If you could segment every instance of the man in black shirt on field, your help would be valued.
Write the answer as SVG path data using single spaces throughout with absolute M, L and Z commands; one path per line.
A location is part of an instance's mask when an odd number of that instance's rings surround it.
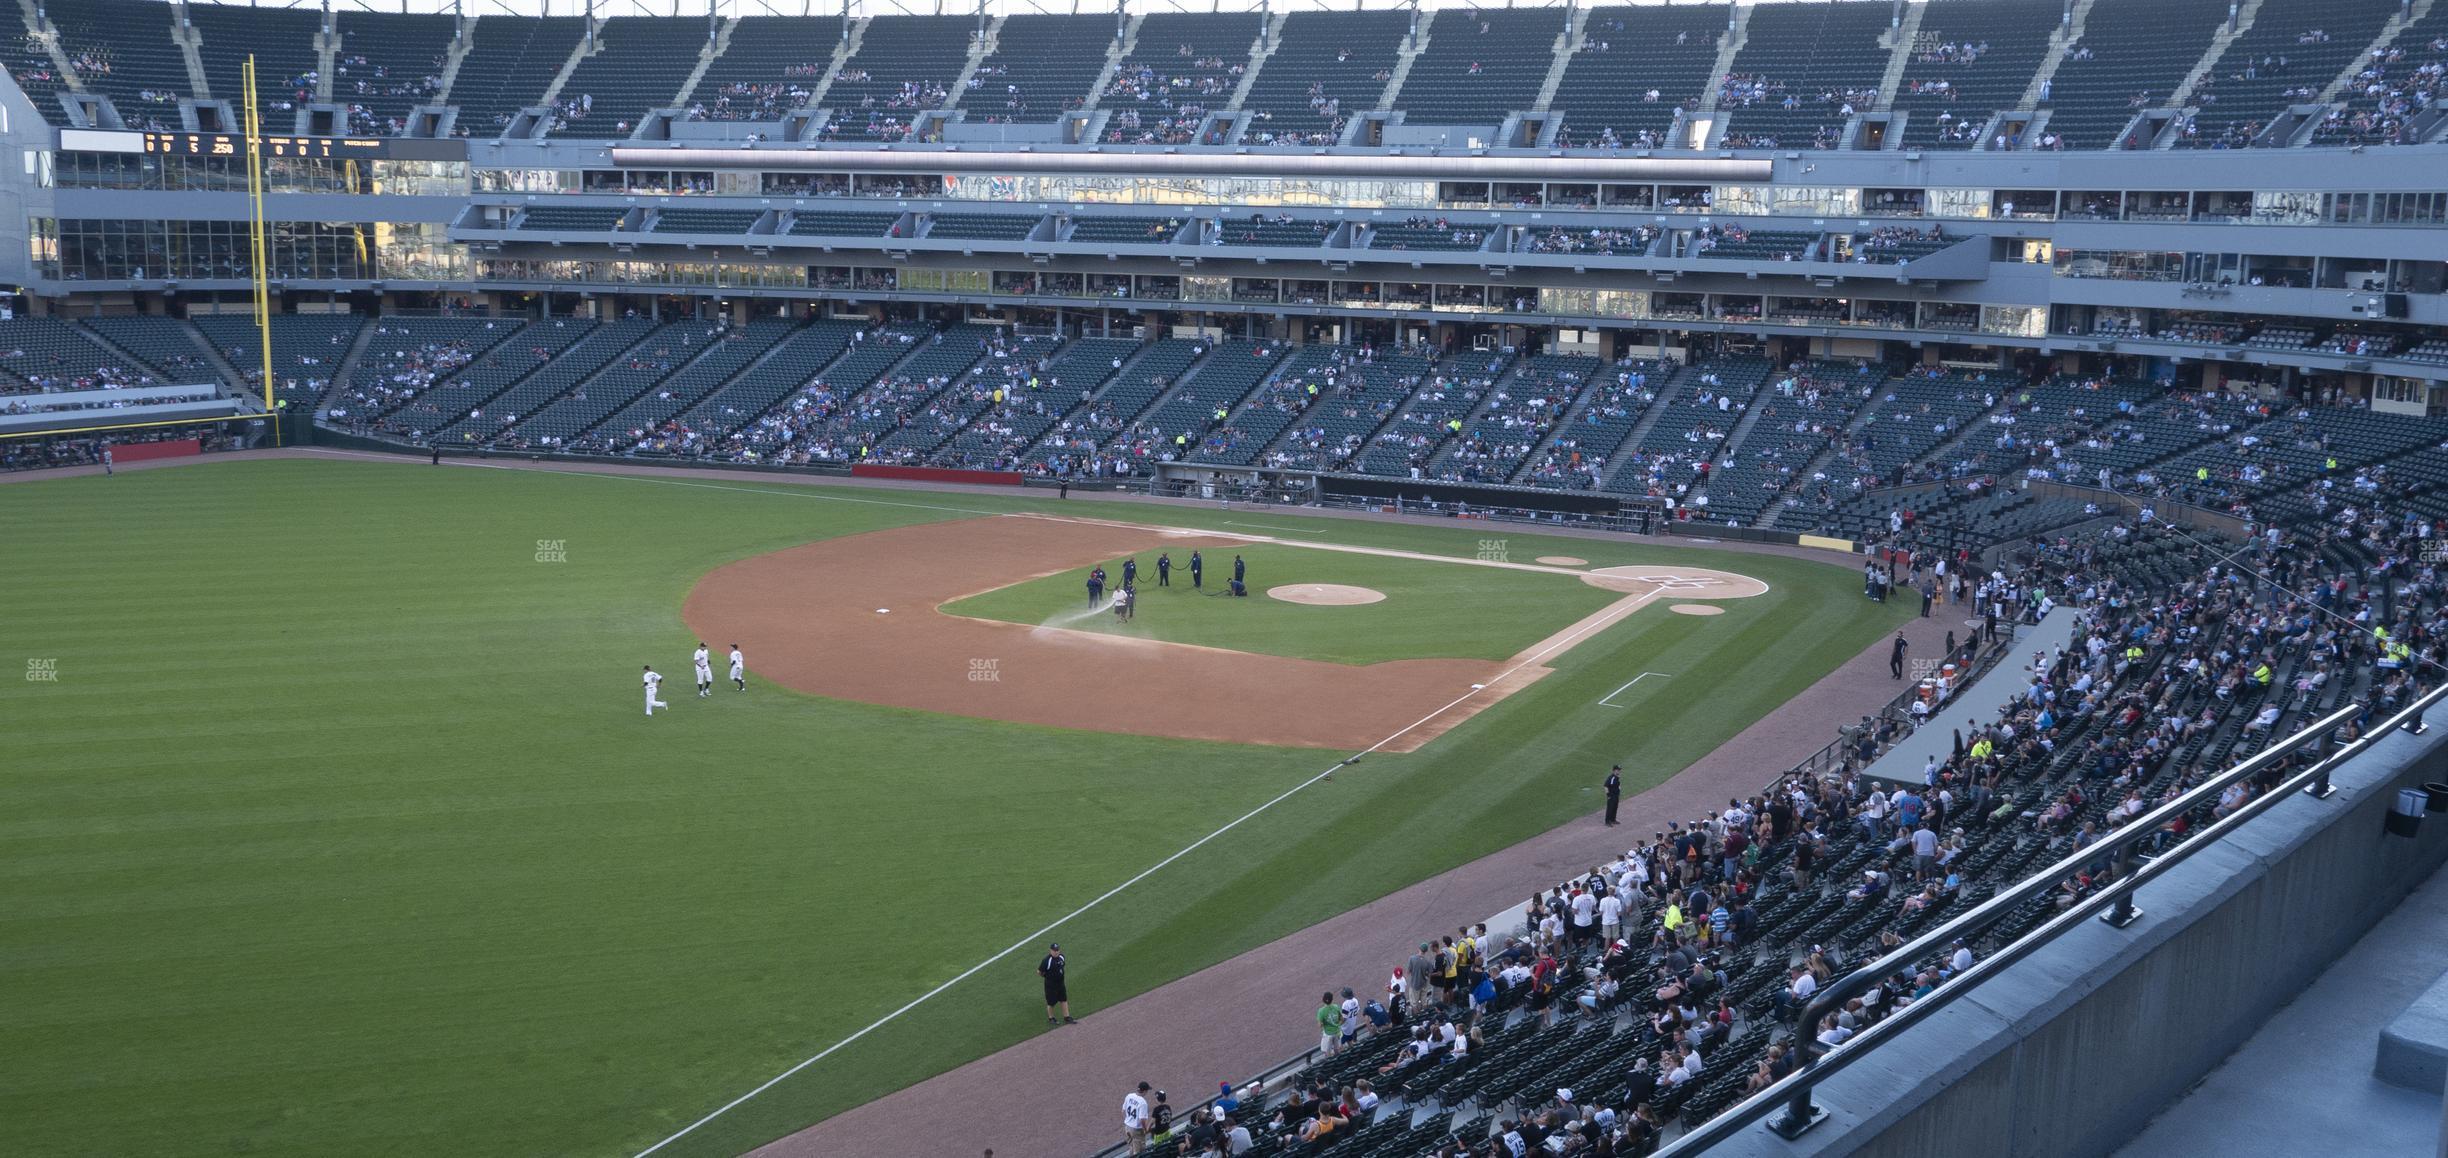
M 1076 1020 L 1069 1014 L 1065 976 L 1066 962 L 1058 942 L 1049 946 L 1049 952 L 1041 962 L 1038 971 L 1044 983 L 1044 993 L 1049 1025 L 1074 1024 Z

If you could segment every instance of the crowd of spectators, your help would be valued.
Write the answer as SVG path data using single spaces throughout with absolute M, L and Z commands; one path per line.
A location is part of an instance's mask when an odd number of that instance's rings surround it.
M 1990 949 L 2115 882 L 2126 866 L 2084 852 L 2120 828 L 2350 700 L 2364 707 L 2333 733 L 2156 829 L 2143 847 L 2161 850 L 2245 805 L 2313 758 L 2357 738 L 2428 685 L 2448 623 L 2441 572 L 2422 552 L 2438 528 L 2412 513 L 2364 505 L 2231 542 L 2132 517 L 2075 538 L 2030 540 L 1986 574 L 1953 555 L 1942 596 L 1975 621 L 1945 660 L 1967 665 L 1986 652 L 2015 690 L 1987 722 L 1958 732 L 1912 775 L 1873 779 L 1862 771 L 1916 725 L 1910 712 L 1885 714 L 1847 731 L 1833 758 L 1811 762 L 1708 814 L 1667 823 L 1613 858 L 1539 890 L 1517 914 L 1438 932 L 1395 960 L 1382 984 L 1327 990 L 1315 1012 L 1319 1050 L 1278 1088 L 1233 1083 L 1154 1153 L 1238 1154 L 1239 1136 L 1196 1129 L 1221 1114 L 1287 1146 L 1370 1131 L 1390 1106 L 1406 1126 L 1421 1103 L 1460 1106 L 1490 1068 L 1500 1070 L 1501 1113 L 1462 1114 L 1419 1152 L 1447 1156 L 1644 1154 L 1674 1130 L 1789 1076 L 1806 1056 L 1835 1050 L 1977 966 Z M 2037 897 L 1893 970 L 1807 1025 L 1799 1019 L 1828 985 L 2007 886 L 2037 879 L 2050 886 Z M 1939 564 L 1902 515 L 1873 560 L 1903 585 L 1926 583 Z M 2076 618 L 2068 644 L 2025 661 L 2010 633 L 2064 603 Z
M 1585 229 L 1551 228 L 1529 230 L 1523 234 L 1523 251 L 1536 253 L 1591 254 L 1604 256 L 1645 254 L 1661 232 L 1656 225 L 1643 225 L 1631 228 L 1592 227 Z

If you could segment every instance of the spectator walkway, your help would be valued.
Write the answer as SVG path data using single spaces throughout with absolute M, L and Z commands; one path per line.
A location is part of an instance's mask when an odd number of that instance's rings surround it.
M 1080 1024 L 1036 1037 L 849 1111 L 755 1151 L 756 1158 L 802 1158 L 852 1153 L 877 1158 L 935 1158 L 992 1148 L 1000 1155 L 1084 1156 L 1120 1140 L 1112 1111 L 1128 1081 L 1144 1079 L 1174 1093 L 1177 1106 L 1193 1106 L 1226 1077 L 1239 1082 L 1315 1045 L 1315 1035 L 1296 1014 L 1314 992 L 1379 980 L 1423 934 L 1501 912 L 1535 889 L 1611 859 L 1644 834 L 1761 790 L 1776 774 L 1817 752 L 1843 726 L 1880 709 L 1896 692 L 1886 670 L 1889 642 L 1883 639 L 1667 782 L 1625 800 L 1618 830 L 1597 823 L 1599 767 L 1591 770 L 1590 816 L 1401 890 L 1082 1019 Z M 1916 654 L 1938 654 L 1950 621 L 1935 617 L 1910 621 L 1905 630 Z M 1216 1016 L 1223 1010 L 1287 1010 L 1285 1016 Z M 959 1116 L 940 1113 L 944 1106 L 963 1106 Z
M 2441 976 L 2440 946 L 2448 943 L 2448 870 L 2424 883 L 2205 1078 L 2143 1129 L 2115 1158 L 2229 1158 L 2233 1155 L 2347 1153 L 2422 1158 L 2444 1144 L 2441 1097 L 2385 1084 L 2372 1075 L 2378 1034 L 2415 996 Z M 2434 813 L 2425 824 L 2443 823 Z
M 2005 717 L 2009 703 L 2031 686 L 2031 654 L 2053 656 L 2067 646 L 2073 635 L 2078 609 L 2060 605 L 2038 624 L 2017 626 L 2017 648 L 1988 674 L 1960 693 L 1915 733 L 1898 741 L 1886 754 L 1863 769 L 1863 776 L 1919 786 L 1924 783 L 1924 770 L 1931 757 L 1944 765 L 1954 754 L 1955 737 Z M 1939 623 L 1939 632 L 1953 628 L 1965 639 L 1980 628 L 1959 626 L 1965 618 L 1963 604 L 1934 606 L 1931 617 L 1915 623 Z M 1910 654 L 1924 658 L 1938 654 L 1943 646 L 1926 650 L 1916 640 Z M 1904 597 L 1901 586 L 1891 598 Z

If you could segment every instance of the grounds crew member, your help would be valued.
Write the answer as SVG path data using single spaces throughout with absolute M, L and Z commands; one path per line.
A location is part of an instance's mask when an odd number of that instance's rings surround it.
M 1038 971 L 1042 978 L 1049 1025 L 1076 1023 L 1068 1009 L 1066 975 L 1067 962 L 1058 943 L 1049 944 L 1048 953 L 1041 961 Z
M 1604 825 L 1609 826 L 1618 825 L 1618 811 L 1621 793 L 1621 765 L 1616 764 L 1604 781 L 1605 800 Z

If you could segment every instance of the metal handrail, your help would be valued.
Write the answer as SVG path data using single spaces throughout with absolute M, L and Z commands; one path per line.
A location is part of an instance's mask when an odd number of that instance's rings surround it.
M 2142 915 L 2131 901 L 2136 890 L 2299 789 L 2320 799 L 2328 796 L 2331 771 L 2448 697 L 2448 684 L 2433 690 L 2352 741 L 2137 868 L 2133 864 L 2133 851 L 2172 821 L 2279 760 L 2326 739 L 2336 728 L 2369 709 L 2367 704 L 2348 704 L 2123 826 L 2098 842 L 2076 851 L 1999 894 L 1818 991 L 1797 1022 L 1793 1042 L 1799 1061 L 1793 1073 L 1676 1138 L 1655 1158 L 1688 1158 L 1768 1118 L 1781 1106 L 1785 1112 L 1766 1124 L 1781 1137 L 1796 1139 L 1825 1115 L 1811 1100 L 1816 1086 L 1874 1051 L 1874 1047 L 1974 989 L 1978 985 L 2094 914 L 2120 928 Z M 1812 1028 L 1842 1004 L 1939 946 L 1986 929 L 2025 903 L 2054 890 L 2066 877 L 2111 855 L 2119 858 L 2118 878 L 2027 935 L 2001 946 L 1968 970 L 1831 1051 L 1819 1046 Z

